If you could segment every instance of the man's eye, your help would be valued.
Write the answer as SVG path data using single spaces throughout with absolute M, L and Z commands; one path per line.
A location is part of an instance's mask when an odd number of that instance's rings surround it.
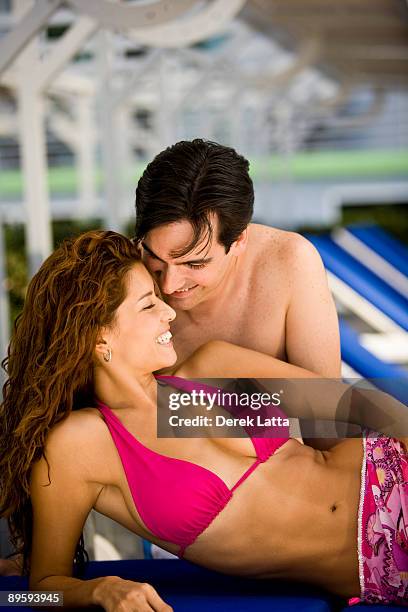
M 158 257 L 146 250 L 144 250 L 144 252 L 145 256 L 151 259 L 158 260 Z
M 187 264 L 188 267 L 192 269 L 199 269 L 204 268 L 206 264 Z

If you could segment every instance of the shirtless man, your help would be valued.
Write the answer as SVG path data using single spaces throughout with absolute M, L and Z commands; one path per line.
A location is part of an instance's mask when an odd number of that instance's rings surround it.
M 147 167 L 138 184 L 136 192 L 136 239 L 140 241 L 144 263 L 156 278 L 165 299 L 178 313 L 172 325 L 173 338 L 179 362 L 183 361 L 201 345 L 210 340 L 224 340 L 268 354 L 328 377 L 340 377 L 340 348 L 337 315 L 320 256 L 312 244 L 299 234 L 252 223 L 254 193 L 247 160 L 230 148 L 214 143 L 198 139 L 180 142 L 160 153 Z

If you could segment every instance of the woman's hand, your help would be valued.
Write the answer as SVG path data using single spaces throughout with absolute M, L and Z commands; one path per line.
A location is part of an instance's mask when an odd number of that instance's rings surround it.
M 94 603 L 100 605 L 108 612 L 172 612 L 172 607 L 167 604 L 162 600 L 153 586 L 147 583 L 141 583 L 122 579 L 115 576 L 108 576 L 99 583 L 95 589 L 94 594 Z
M 9 576 L 22 575 L 22 570 L 23 556 L 19 554 L 20 555 L 14 555 L 13 557 L 5 559 L 1 558 L 0 561 L 0 576 Z

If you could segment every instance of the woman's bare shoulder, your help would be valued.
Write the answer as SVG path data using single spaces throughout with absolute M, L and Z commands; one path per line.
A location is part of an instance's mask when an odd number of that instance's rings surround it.
M 95 408 L 89 407 L 71 411 L 66 417 L 51 428 L 48 436 L 51 440 L 57 438 L 61 441 L 65 438 L 68 440 L 78 437 L 82 440 L 91 434 L 95 428 L 103 429 L 103 419 L 99 411 Z
M 99 411 L 95 408 L 83 408 L 71 412 L 67 417 L 52 427 L 47 437 L 46 444 L 46 451 L 62 453 L 71 461 L 77 462 L 78 468 L 83 468 L 88 477 L 93 481 L 100 470 L 98 466 L 104 464 L 106 467 L 107 457 L 112 448 L 112 442 L 110 434 Z

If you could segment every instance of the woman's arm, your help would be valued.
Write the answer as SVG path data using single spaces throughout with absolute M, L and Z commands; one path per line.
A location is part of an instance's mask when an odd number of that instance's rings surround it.
M 149 609 L 148 604 L 154 609 L 166 611 L 172 610 L 159 596 L 151 585 L 124 580 L 116 576 L 110 576 L 89 580 L 83 580 L 72 577 L 75 549 L 88 515 L 95 503 L 102 487 L 93 481 L 91 472 L 93 463 L 90 455 L 90 446 L 86 435 L 87 431 L 78 427 L 78 422 L 72 423 L 68 419 L 55 427 L 48 436 L 45 451 L 50 468 L 48 478 L 48 465 L 43 457 L 33 465 L 30 483 L 30 489 L 33 512 L 33 531 L 31 565 L 29 580 L 29 590 L 63 591 L 64 607 L 74 608 L 100 605 L 109 612 L 115 612 L 126 601 L 136 609 L 139 604 L 142 609 Z
M 291 378 L 295 379 L 306 378 L 322 379 L 322 377 L 315 373 L 300 367 L 288 363 L 266 354 L 227 342 L 219 340 L 212 340 L 199 347 L 196 351 L 174 370 L 174 374 L 186 378 Z
M 285 362 L 268 355 L 222 341 L 211 341 L 201 347 L 176 369 L 175 374 L 187 378 L 258 378 L 259 385 L 269 392 L 283 391 L 281 407 L 289 417 L 296 417 L 309 426 L 309 432 L 303 436 L 310 438 L 322 436 L 322 426 L 318 436 L 313 435 L 313 423 L 317 421 L 329 421 L 339 423 L 340 437 L 344 436 L 344 422 L 379 431 L 398 438 L 408 435 L 408 410 L 406 406 L 389 395 L 378 390 L 357 388 L 347 385 L 339 379 L 325 379 L 312 372 Z M 332 437 L 332 429 L 327 436 Z

